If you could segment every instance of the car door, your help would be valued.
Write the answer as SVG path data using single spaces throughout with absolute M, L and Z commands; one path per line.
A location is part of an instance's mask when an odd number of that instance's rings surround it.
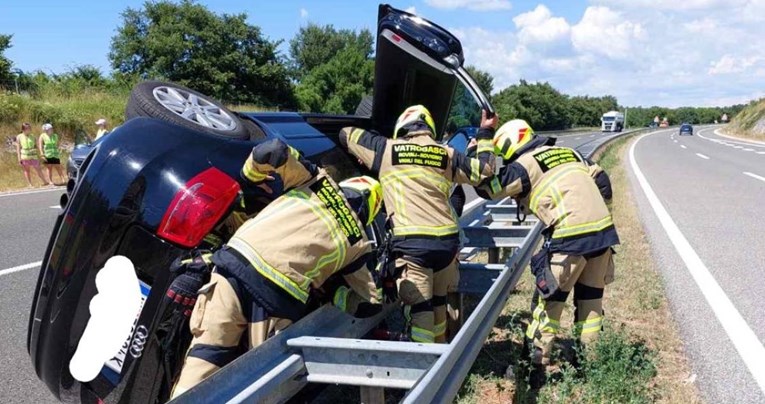
M 378 26 L 376 42 L 375 73 L 372 113 L 372 123 L 377 130 L 389 136 L 393 131 L 397 117 L 407 106 L 421 104 L 428 108 L 433 116 L 439 137 L 443 134 L 450 111 L 455 90 L 458 83 L 462 83 L 480 106 L 494 113 L 489 101 L 463 67 L 464 57 L 461 43 L 456 37 L 438 25 L 414 15 L 387 5 L 380 5 L 378 16 Z

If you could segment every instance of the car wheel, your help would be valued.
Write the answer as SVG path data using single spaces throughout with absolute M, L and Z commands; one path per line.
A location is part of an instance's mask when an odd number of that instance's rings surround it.
M 182 86 L 172 83 L 157 81 L 146 81 L 138 84 L 132 89 L 125 113 L 127 119 L 138 117 L 150 117 L 160 119 L 194 130 L 229 139 L 247 139 L 251 137 L 249 127 L 233 112 L 229 110 L 220 103 L 200 93 Z
M 364 96 L 360 102 L 356 109 L 355 114 L 357 116 L 371 117 L 373 109 L 373 96 Z

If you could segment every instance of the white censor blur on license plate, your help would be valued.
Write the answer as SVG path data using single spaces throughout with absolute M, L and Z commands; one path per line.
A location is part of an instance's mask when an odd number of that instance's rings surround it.
M 125 359 L 131 347 L 131 341 L 136 333 L 136 329 L 142 309 L 151 288 L 145 283 L 139 280 L 142 297 L 140 308 L 137 314 L 129 335 L 116 355 L 105 363 L 106 366 L 120 375 Z M 141 351 L 134 353 L 133 357 L 139 357 L 143 349 L 143 344 L 139 347 Z M 145 335 L 142 337 L 145 338 L 149 336 Z

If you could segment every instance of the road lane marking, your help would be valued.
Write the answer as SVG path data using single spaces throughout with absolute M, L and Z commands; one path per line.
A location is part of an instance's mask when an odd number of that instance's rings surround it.
M 753 149 L 749 148 L 744 148 L 743 151 L 747 151 L 749 152 L 754 151 Z
M 630 165 L 643 191 L 669 239 L 674 246 L 703 295 L 751 374 L 759 386 L 761 391 L 765 394 L 765 348 L 722 289 L 660 201 L 637 164 L 635 157 L 635 146 L 648 135 L 642 136 L 635 141 L 630 148 Z
M 65 191 L 64 187 L 56 187 L 56 188 L 37 190 L 27 191 L 0 193 L 0 198 L 4 197 L 19 196 L 41 193 L 57 191 Z
M 718 136 L 725 137 L 726 141 L 740 144 L 748 146 L 759 147 L 765 147 L 765 143 L 752 140 L 753 141 L 747 141 L 741 140 L 737 138 L 722 134 L 719 129 L 715 129 L 713 133 Z M 704 138 L 708 139 L 712 140 L 709 138 Z M 728 141 L 727 139 L 732 139 Z M 733 139 L 738 139 L 734 141 Z
M 743 172 L 743 174 L 759 180 L 765 182 L 765 177 L 760 176 L 749 172 Z
M 757 154 L 761 155 L 765 155 L 765 152 L 757 152 Z
M 674 143 L 678 143 L 678 140 L 673 140 Z
M 686 149 L 688 148 L 684 145 L 680 145 L 681 148 Z
M 576 137 L 575 140 L 577 140 L 581 139 L 581 137 Z
M 54 209 L 61 209 L 61 206 L 59 205 L 51 205 L 53 206 L 49 206 L 49 208 Z
M 700 153 L 696 153 L 697 156 L 701 158 L 709 160 L 710 158 L 707 156 Z
M 39 262 L 35 262 L 10 268 L 2 270 L 0 270 L 0 276 L 6 275 L 12 273 L 30 269 L 41 266 L 42 262 L 43 261 L 37 261 Z

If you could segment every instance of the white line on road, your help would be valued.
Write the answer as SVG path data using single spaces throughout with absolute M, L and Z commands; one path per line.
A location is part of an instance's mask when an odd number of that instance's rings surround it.
M 42 264 L 42 261 L 37 261 L 39 262 L 35 262 L 23 265 L 10 268 L 2 270 L 0 270 L 0 276 L 29 269 L 33 268 L 38 267 Z
M 757 141 L 751 140 L 753 141 L 746 141 L 742 139 L 741 140 L 743 141 L 736 141 L 731 139 L 735 139 L 739 140 L 738 138 L 733 137 L 725 135 L 720 132 L 720 129 L 716 129 L 713 133 L 718 136 L 720 136 L 730 140 L 726 140 L 726 141 L 740 144 L 748 146 L 759 147 L 765 147 L 765 143 Z M 710 139 L 705 137 L 704 137 L 706 139 Z
M 747 151 L 749 152 L 754 151 L 753 149 L 749 148 L 744 148 L 743 151 Z
M 575 140 L 577 140 L 581 139 L 581 137 L 576 137 Z
M 684 145 L 680 145 L 681 148 L 685 149 L 688 148 Z
M 674 143 L 678 143 L 678 141 L 677 140 L 673 140 Z
M 637 143 L 648 135 L 640 136 L 632 145 L 630 149 L 630 164 L 642 189 L 665 231 L 712 310 L 763 393 L 765 393 L 765 349 L 751 329 L 712 275 L 660 201 L 637 164 L 635 157 L 635 150 Z
M 59 205 L 51 205 L 53 206 L 49 206 L 49 208 L 54 209 L 59 209 L 62 207 Z
M 64 191 L 64 187 L 56 187 L 56 188 L 37 190 L 28 191 L 14 192 L 4 193 L 0 194 L 0 198 L 4 197 L 17 196 L 33 194 L 49 192 L 58 191 Z
M 743 172 L 743 174 L 759 180 L 765 182 L 765 177 L 760 176 L 749 172 Z
M 764 155 L 765 155 L 765 151 L 763 152 L 757 152 L 757 154 Z
M 708 159 L 706 160 L 711 159 L 709 157 L 700 153 L 697 153 L 695 154 L 701 158 L 706 159 Z

